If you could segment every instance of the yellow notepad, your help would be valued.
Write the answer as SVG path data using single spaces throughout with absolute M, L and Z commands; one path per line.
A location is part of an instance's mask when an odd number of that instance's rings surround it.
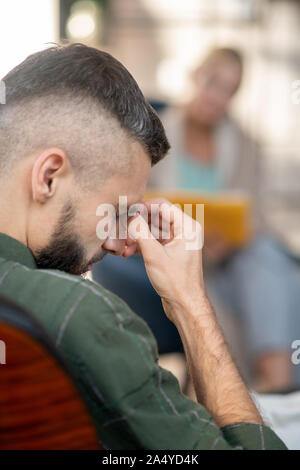
M 196 214 L 196 204 L 204 204 L 204 233 L 207 234 L 211 233 L 223 237 L 227 243 L 236 248 L 241 247 L 250 241 L 252 229 L 251 216 L 251 201 L 246 195 L 239 193 L 222 193 L 215 195 L 191 191 L 187 191 L 169 190 L 170 191 L 148 190 L 144 199 L 163 197 L 175 204 L 180 204 L 181 208 L 184 209 L 184 204 L 193 204 L 193 218 Z

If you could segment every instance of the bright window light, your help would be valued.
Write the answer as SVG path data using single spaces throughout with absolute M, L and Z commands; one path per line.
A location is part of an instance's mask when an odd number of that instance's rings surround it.
M 91 36 L 95 32 L 96 26 L 94 18 L 88 13 L 78 13 L 71 17 L 67 25 L 67 29 L 69 37 L 81 39 Z

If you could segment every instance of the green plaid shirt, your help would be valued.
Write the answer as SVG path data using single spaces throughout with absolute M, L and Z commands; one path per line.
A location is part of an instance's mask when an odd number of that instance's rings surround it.
M 31 312 L 52 338 L 72 371 L 96 425 L 104 449 L 155 449 L 175 450 L 216 449 L 285 449 L 285 445 L 270 428 L 258 424 L 244 423 L 234 424 L 220 429 L 203 406 L 191 400 L 181 393 L 178 382 L 172 373 L 159 366 L 157 344 L 147 324 L 139 317 L 120 299 L 99 285 L 75 275 L 69 275 L 59 270 L 38 270 L 30 249 L 8 236 L 0 233 L 0 294 L 12 299 Z

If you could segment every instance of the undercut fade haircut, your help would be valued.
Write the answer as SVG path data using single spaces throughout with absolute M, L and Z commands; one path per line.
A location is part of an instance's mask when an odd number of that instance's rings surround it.
M 93 168 L 90 164 L 90 174 L 95 170 L 95 156 L 98 163 L 108 168 L 114 164 L 116 168 L 130 165 L 130 154 L 126 161 L 120 162 L 120 154 L 116 155 L 116 141 L 120 150 L 125 140 L 140 143 L 150 158 L 153 166 L 165 156 L 170 147 L 161 121 L 142 93 L 134 78 L 122 64 L 108 53 L 82 44 L 72 44 L 65 46 L 53 46 L 31 55 L 7 74 L 3 79 L 6 89 L 6 104 L 0 106 L 0 170 L 4 169 L 9 159 L 14 160 L 45 146 L 51 145 L 63 147 L 75 168 L 87 171 L 91 159 L 94 155 Z

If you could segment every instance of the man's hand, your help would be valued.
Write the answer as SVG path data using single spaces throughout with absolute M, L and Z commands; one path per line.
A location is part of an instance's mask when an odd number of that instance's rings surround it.
M 202 228 L 199 223 L 184 213 L 178 208 L 165 199 L 156 199 L 144 201 L 145 210 L 143 214 L 138 215 L 131 220 L 128 226 L 128 232 L 131 238 L 127 243 L 128 248 L 127 255 L 137 251 L 135 244 L 141 252 L 150 281 L 157 292 L 161 296 L 166 313 L 171 320 L 177 322 L 173 315 L 173 307 L 184 306 L 186 302 L 190 303 L 193 298 L 196 303 L 204 293 L 204 288 L 202 266 Z
M 128 227 L 128 232 L 133 243 L 127 247 L 129 251 L 134 252 L 134 242 L 137 245 L 143 257 L 150 281 L 162 299 L 163 305 L 167 316 L 176 325 L 183 343 L 190 375 L 192 378 L 198 401 L 204 405 L 219 426 L 242 422 L 250 422 L 263 423 L 261 418 L 232 360 L 210 304 L 205 294 L 203 279 L 201 250 L 202 242 L 202 228 L 198 223 L 167 201 L 161 200 L 144 201 L 145 209 L 143 216 L 139 214 L 131 220 Z M 157 204 L 157 214 L 152 212 L 152 217 L 157 221 L 149 230 L 149 214 L 152 204 Z

